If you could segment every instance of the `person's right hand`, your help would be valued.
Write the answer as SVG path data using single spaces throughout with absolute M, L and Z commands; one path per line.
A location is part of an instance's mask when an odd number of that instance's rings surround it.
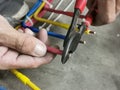
M 98 10 L 96 18 L 94 15 L 93 17 L 94 21 L 93 24 L 96 25 L 101 25 L 113 22 L 119 14 L 120 12 L 120 0 L 88 0 L 88 1 L 87 5 L 89 9 L 90 9 L 95 1 L 97 1 L 97 4 Z

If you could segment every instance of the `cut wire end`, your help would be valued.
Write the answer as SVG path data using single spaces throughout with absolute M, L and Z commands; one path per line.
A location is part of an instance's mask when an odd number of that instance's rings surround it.
M 88 33 L 92 34 L 96 34 L 96 32 L 95 31 L 91 31 Z
M 86 44 L 86 41 L 79 41 L 79 43 L 84 44 Z

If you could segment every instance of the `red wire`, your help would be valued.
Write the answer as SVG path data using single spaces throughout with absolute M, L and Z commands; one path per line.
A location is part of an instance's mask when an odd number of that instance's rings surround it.
M 72 12 L 68 12 L 60 10 L 51 9 L 51 8 L 44 7 L 43 9 L 47 11 L 52 12 L 59 14 L 63 14 L 68 16 L 73 17 L 74 13 Z M 85 18 L 85 16 L 84 15 L 80 15 L 80 18 Z
M 47 46 L 47 51 L 54 54 L 62 55 L 62 53 L 63 51 L 53 47 Z

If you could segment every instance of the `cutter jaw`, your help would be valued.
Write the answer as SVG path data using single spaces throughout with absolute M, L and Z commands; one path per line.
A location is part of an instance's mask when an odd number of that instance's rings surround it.
M 85 8 L 86 4 L 87 4 L 87 0 L 76 0 L 76 2 L 74 14 L 71 25 L 69 29 L 65 39 L 64 42 L 63 46 L 64 48 L 61 61 L 62 61 L 63 64 L 65 64 L 71 55 L 73 53 L 74 53 L 77 48 L 77 47 L 81 40 L 81 38 L 84 33 L 87 29 L 89 25 L 90 24 L 92 23 L 93 19 L 91 15 L 92 13 L 93 15 L 94 10 L 96 7 L 97 1 L 94 2 L 96 3 L 94 3 L 92 8 L 88 13 L 86 16 L 88 17 L 84 18 L 90 23 L 88 24 L 86 22 L 82 22 L 78 27 L 78 29 L 77 27 L 78 31 L 76 31 L 76 27 L 77 21 L 79 17 Z M 94 32 L 90 32 L 88 33 L 93 33 L 94 35 Z
M 86 26 L 83 22 L 82 24 L 78 26 L 78 32 L 75 31 L 75 30 L 69 33 L 71 34 L 67 35 L 70 37 L 67 37 L 64 43 L 64 48 L 61 61 L 63 65 L 64 64 L 65 64 L 71 55 L 72 54 L 74 53 L 78 46 L 80 42 L 82 36 L 86 30 Z

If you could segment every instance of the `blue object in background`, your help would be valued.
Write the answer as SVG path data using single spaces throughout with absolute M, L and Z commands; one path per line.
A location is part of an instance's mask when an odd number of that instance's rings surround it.
M 0 85 L 0 90 L 7 90 L 5 87 L 1 86 Z

